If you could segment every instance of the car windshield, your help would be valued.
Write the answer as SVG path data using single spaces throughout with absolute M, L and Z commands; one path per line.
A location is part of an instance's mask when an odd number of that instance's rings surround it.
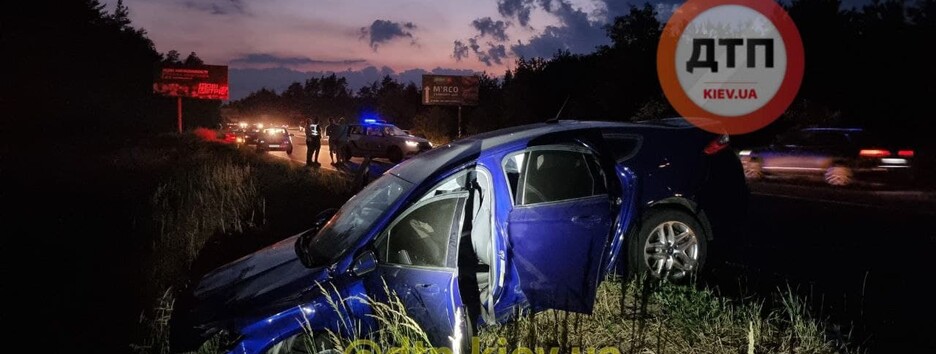
M 384 129 L 384 134 L 387 136 L 400 136 L 407 135 L 406 132 L 399 128 L 395 126 L 385 126 Z
M 413 188 L 412 184 L 391 174 L 387 174 L 374 181 L 346 202 L 312 240 L 307 251 L 318 264 L 329 264 L 335 262 L 364 236 L 372 228 L 374 223 L 390 210 L 391 205 L 396 202 L 399 197 Z

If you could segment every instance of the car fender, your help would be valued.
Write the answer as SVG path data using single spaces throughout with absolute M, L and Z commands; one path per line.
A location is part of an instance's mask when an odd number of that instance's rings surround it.
M 290 337 L 305 331 L 322 332 L 332 332 L 346 338 L 368 332 L 376 327 L 371 315 L 371 306 L 365 301 L 367 297 L 363 283 L 359 280 L 344 284 L 326 283 L 319 287 L 321 293 L 309 301 L 264 318 L 260 318 L 244 326 L 238 331 L 236 341 L 228 352 L 234 354 L 249 354 L 262 353 L 274 345 Z

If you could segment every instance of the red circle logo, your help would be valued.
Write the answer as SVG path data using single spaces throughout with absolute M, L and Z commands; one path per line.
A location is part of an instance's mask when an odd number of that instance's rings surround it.
M 677 9 L 664 27 L 657 53 L 657 72 L 665 95 L 676 111 L 696 126 L 716 133 L 743 134 L 762 128 L 777 119 L 791 104 L 801 84 L 804 67 L 804 57 L 801 39 L 797 28 L 785 10 L 773 0 L 689 0 Z

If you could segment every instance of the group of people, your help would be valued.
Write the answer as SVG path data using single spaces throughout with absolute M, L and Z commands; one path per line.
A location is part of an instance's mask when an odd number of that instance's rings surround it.
M 317 119 L 310 119 L 304 126 L 306 134 L 306 142 L 308 149 L 306 156 L 306 165 L 315 167 L 319 166 L 318 157 L 321 147 L 322 134 L 323 130 Z M 333 166 L 343 164 L 350 157 L 340 153 L 339 139 L 336 138 L 342 133 L 341 129 L 344 118 L 338 120 L 330 119 L 327 126 L 324 129 L 324 135 L 328 138 L 330 159 Z M 362 187 L 368 183 L 370 179 L 370 164 L 371 160 L 370 156 L 366 156 L 362 164 L 358 169 L 357 177 Z
M 321 143 L 323 130 L 317 119 L 310 119 L 305 126 L 306 142 L 308 149 L 306 156 L 306 164 L 309 166 L 320 166 L 318 159 L 319 153 L 321 149 Z M 338 135 L 335 134 L 341 122 L 331 119 L 328 124 L 324 129 L 324 135 L 328 137 L 329 145 L 329 153 L 332 166 L 342 162 L 338 153 L 337 141 L 333 138 Z

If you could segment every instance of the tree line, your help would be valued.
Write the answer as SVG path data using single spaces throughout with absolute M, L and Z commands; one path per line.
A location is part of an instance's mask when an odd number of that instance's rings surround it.
M 875 0 L 859 8 L 843 9 L 839 0 L 795 0 L 784 7 L 797 25 L 803 41 L 806 59 L 804 79 L 797 98 L 784 116 L 766 129 L 739 137 L 752 141 L 768 139 L 790 128 L 814 125 L 841 125 L 860 126 L 927 143 L 926 132 L 936 128 L 924 105 L 936 94 L 936 71 L 927 50 L 936 42 L 936 1 Z M 518 58 L 513 69 L 498 77 L 482 72 L 479 105 L 463 108 L 464 131 L 470 134 L 512 125 L 543 121 L 559 114 L 564 119 L 627 121 L 663 118 L 677 115 L 663 95 L 656 73 L 656 50 L 663 26 L 654 7 L 648 3 L 641 6 L 632 6 L 628 14 L 617 18 L 605 28 L 611 43 L 588 54 L 573 54 L 559 49 L 551 58 Z M 374 113 L 405 128 L 411 128 L 431 136 L 452 137 L 456 131 L 456 108 L 420 105 L 421 88 L 411 83 L 398 82 L 389 77 L 353 92 L 344 79 L 331 75 L 294 83 L 281 93 L 264 88 L 224 107 L 230 119 L 250 119 L 266 114 L 290 120 L 312 117 L 327 119 L 341 117 L 359 117 Z
M 98 0 L 81 0 L 53 4 L 19 4 L 11 12 L 25 15 L 4 20 L 3 46 L 15 68 L 4 82 L 6 93 L 0 102 L 14 108 L 5 123 L 26 122 L 51 130 L 67 125 L 73 136 L 94 139 L 101 135 L 140 136 L 175 131 L 175 99 L 155 96 L 152 92 L 153 66 L 159 63 L 201 63 L 194 53 L 182 60 L 178 52 L 159 53 L 143 29 L 135 28 L 128 17 L 129 10 L 121 1 L 109 13 Z M 925 143 L 935 124 L 925 104 L 936 95 L 936 70 L 927 51 L 936 41 L 936 0 L 875 0 L 859 8 L 843 9 L 839 0 L 794 0 L 784 6 L 797 25 L 804 43 L 806 66 L 803 82 L 796 100 L 784 116 L 768 128 L 748 135 L 767 137 L 794 126 L 825 124 L 858 125 L 909 136 Z M 622 121 L 651 119 L 676 115 L 663 95 L 656 75 L 656 50 L 663 24 L 650 3 L 631 7 L 629 14 L 617 18 L 605 28 L 611 44 L 596 48 L 592 54 L 574 54 L 559 49 L 551 58 L 517 58 L 514 68 L 500 75 L 481 73 L 480 105 L 462 108 L 464 132 L 470 134 L 512 125 L 542 121 L 555 116 L 562 109 L 560 118 Z M 455 107 L 422 106 L 419 86 L 385 77 L 353 92 L 344 78 L 331 75 L 294 83 L 280 93 L 265 88 L 223 106 L 220 101 L 184 101 L 186 127 L 215 126 L 224 118 L 240 119 L 265 115 L 290 121 L 312 117 L 324 119 L 376 114 L 403 127 L 450 138 L 457 132 Z

